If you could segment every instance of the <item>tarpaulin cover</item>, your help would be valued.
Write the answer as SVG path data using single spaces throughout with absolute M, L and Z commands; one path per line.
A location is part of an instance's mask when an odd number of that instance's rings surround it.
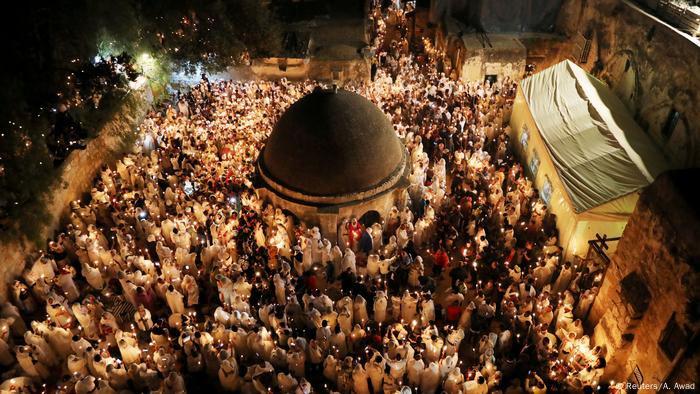
M 581 213 L 631 193 L 651 183 L 659 173 L 667 169 L 667 162 L 653 142 L 634 121 L 624 105 L 607 86 L 570 61 L 567 60 L 522 80 L 521 91 L 555 168 L 576 213 Z

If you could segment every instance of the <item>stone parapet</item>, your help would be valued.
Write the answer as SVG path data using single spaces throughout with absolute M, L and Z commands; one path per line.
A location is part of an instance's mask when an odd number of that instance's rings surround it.
M 150 90 L 132 92 L 125 101 L 121 110 L 117 111 L 116 116 L 104 125 L 95 138 L 88 142 L 86 149 L 73 151 L 56 172 L 56 176 L 61 178 L 52 189 L 48 191 L 44 200 L 31 203 L 37 205 L 44 204 L 49 215 L 40 228 L 40 239 L 49 239 L 60 227 L 63 220 L 69 212 L 70 201 L 78 200 L 91 189 L 95 177 L 103 166 L 113 164 L 127 151 L 131 150 L 137 133 L 137 128 L 147 113 L 153 102 L 153 96 Z M 25 236 L 19 235 L 17 238 L 0 243 L 0 256 L 4 257 L 0 265 L 0 301 L 6 301 L 8 287 L 23 270 L 26 262 L 35 251 L 37 246 Z M 31 210 L 33 206 L 29 206 L 24 209 Z

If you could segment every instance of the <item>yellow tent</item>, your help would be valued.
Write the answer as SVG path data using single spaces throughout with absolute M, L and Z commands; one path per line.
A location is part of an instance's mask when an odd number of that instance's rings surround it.
M 640 129 L 623 104 L 607 86 L 570 61 L 566 60 L 523 80 L 518 90 L 511 118 L 511 140 L 516 153 L 523 160 L 528 173 L 551 211 L 556 217 L 565 258 L 570 259 L 575 255 L 585 255 L 589 242 L 597 233 L 615 237 L 621 234 L 637 202 L 639 190 L 651 183 L 658 174 L 667 168 L 666 160 L 648 136 Z M 614 243 L 609 251 L 614 252 Z

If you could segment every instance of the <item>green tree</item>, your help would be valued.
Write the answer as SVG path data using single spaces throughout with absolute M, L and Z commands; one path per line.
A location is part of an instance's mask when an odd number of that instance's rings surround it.
M 40 207 L 32 207 L 33 220 L 17 220 L 28 218 L 28 205 L 41 200 L 50 186 L 60 178 L 60 168 L 55 170 L 44 139 L 50 132 L 58 103 L 67 102 L 76 104 L 70 109 L 71 115 L 93 131 L 110 118 L 114 110 L 119 107 L 126 80 L 106 79 L 102 64 L 91 64 L 96 56 L 108 57 L 126 53 L 138 60 L 144 53 L 157 60 L 161 71 L 180 68 L 194 70 L 196 65 L 202 65 L 206 71 L 218 71 L 244 60 L 249 56 L 261 56 L 277 50 L 281 42 L 279 24 L 263 0 L 117 0 L 105 1 L 75 0 L 33 1 L 29 0 L 5 8 L 2 30 L 6 38 L 0 80 L 3 88 L 0 92 L 0 233 L 12 223 L 36 224 L 42 215 Z M 136 71 L 143 71 L 143 66 L 137 66 Z M 23 228 L 22 233 L 32 232 Z
M 204 1 L 186 0 L 173 1 L 142 1 L 141 8 L 146 37 L 153 51 L 161 51 L 177 68 L 193 69 L 195 65 L 201 65 L 208 71 L 218 71 L 243 61 L 249 56 L 262 56 L 276 51 L 281 45 L 281 31 L 279 23 L 261 0 L 210 0 Z

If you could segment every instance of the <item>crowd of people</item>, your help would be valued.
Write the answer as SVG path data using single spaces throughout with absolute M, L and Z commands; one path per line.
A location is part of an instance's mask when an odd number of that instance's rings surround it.
M 599 283 L 601 267 L 561 261 L 555 220 L 508 149 L 508 120 L 516 85 L 508 80 L 490 84 L 456 82 L 437 71 L 435 53 L 422 59 L 409 52 L 405 36 L 395 37 L 396 27 L 406 23 L 400 10 L 384 13 L 379 8 L 375 13 L 377 69 L 373 82 L 348 87 L 371 100 L 389 116 L 410 155 L 411 185 L 386 218 L 367 226 L 350 217 L 335 239 L 328 239 L 318 230 L 258 197 L 253 187 L 255 159 L 277 120 L 288 106 L 315 88 L 315 83 L 280 81 L 202 81 L 162 110 L 152 112 L 142 124 L 141 151 L 123 157 L 114 168 L 105 167 L 97 178 L 88 201 L 76 201 L 71 205 L 70 224 L 11 286 L 10 300 L 0 308 L 0 364 L 4 367 L 2 392 L 116 393 L 127 392 L 183 393 L 188 391 L 385 393 L 594 392 L 609 390 L 600 380 L 605 364 L 605 349 L 592 343 L 582 325 Z

